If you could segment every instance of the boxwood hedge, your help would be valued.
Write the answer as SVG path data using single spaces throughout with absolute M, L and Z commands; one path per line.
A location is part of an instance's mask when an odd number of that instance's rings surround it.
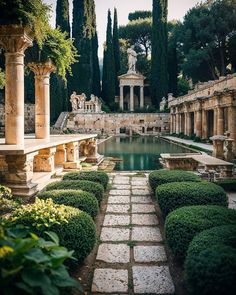
M 234 224 L 236 227 L 236 211 L 232 209 L 228 209 L 220 206 L 208 205 L 202 206 L 190 206 L 184 207 L 177 209 L 169 214 L 166 219 L 165 225 L 165 229 L 166 237 L 168 244 L 173 253 L 180 262 L 184 262 L 183 261 L 186 255 L 189 244 L 192 240 L 194 236 L 202 231 L 216 226 Z
M 61 245 L 66 247 L 70 250 L 75 250 L 75 256 L 79 261 L 83 261 L 86 256 L 90 253 L 94 246 L 96 241 L 96 230 L 95 225 L 91 217 L 86 213 L 75 208 L 67 206 L 55 204 L 53 203 L 52 199 L 42 200 L 36 198 L 36 203 L 24 205 L 15 211 L 12 217 L 12 222 L 18 224 L 22 224 L 29 227 L 34 232 L 40 236 L 44 236 L 44 231 L 54 231 L 59 237 Z
M 215 227 L 204 231 L 195 236 L 189 246 L 185 263 L 185 275 L 188 287 L 189 294 L 197 295 L 200 294 L 207 295 L 211 294 L 218 295 L 225 294 L 226 290 L 230 290 L 231 294 L 236 294 L 236 288 L 235 280 L 236 274 L 236 226 L 234 225 Z
M 97 200 L 94 195 L 94 194 L 84 191 L 80 190 L 51 190 L 53 191 L 49 191 L 38 193 L 37 197 L 44 200 L 51 198 L 55 204 L 61 204 L 77 208 L 89 214 L 93 218 L 97 216 L 99 209 L 98 201 Z
M 228 203 L 228 199 L 226 194 L 224 190 L 220 187 L 212 183 L 206 182 L 174 182 L 170 183 L 161 185 L 156 188 L 156 197 L 163 214 L 165 216 L 170 212 L 180 207 L 192 205 L 218 205 L 222 206 L 227 207 Z
M 216 182 L 215 183 L 220 186 L 226 191 L 231 192 L 236 192 L 236 179 L 230 179 L 228 180 L 224 180 Z
M 201 181 L 200 177 L 199 177 L 192 172 L 185 171 L 179 170 L 165 170 L 164 169 L 160 170 L 154 171 L 149 174 L 149 183 L 152 189 L 155 191 L 156 187 L 162 184 L 173 182 L 181 182 L 185 181 L 197 182 Z
M 98 201 L 100 203 L 103 197 L 104 189 L 102 185 L 98 183 L 90 181 L 84 180 L 75 180 L 71 181 L 67 180 L 63 180 L 63 181 L 54 182 L 46 186 L 46 191 L 55 190 L 59 190 L 64 189 L 69 190 L 67 189 L 76 190 L 81 190 L 89 192 L 94 194 Z
M 109 181 L 109 177 L 108 176 L 105 172 L 99 171 L 87 171 L 82 172 L 72 172 L 68 173 L 63 176 L 63 180 L 87 180 L 95 182 L 97 182 L 103 185 L 104 189 L 106 189 Z

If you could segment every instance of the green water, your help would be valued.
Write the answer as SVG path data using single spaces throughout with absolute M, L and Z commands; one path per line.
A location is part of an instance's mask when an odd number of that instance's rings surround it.
M 151 170 L 160 169 L 161 165 L 159 161 L 160 155 L 162 153 L 185 153 L 190 151 L 175 144 L 167 142 L 161 139 L 154 137 L 135 137 L 131 138 L 127 137 L 112 137 L 112 138 L 100 144 L 98 148 L 98 152 L 108 157 L 120 158 L 122 161 L 117 163 L 115 170 L 120 171 L 145 170 Z

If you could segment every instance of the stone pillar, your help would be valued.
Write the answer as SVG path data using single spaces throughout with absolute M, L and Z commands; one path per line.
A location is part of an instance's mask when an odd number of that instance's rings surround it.
M 52 148 L 47 148 L 39 150 L 39 154 L 34 157 L 34 172 L 52 172 L 52 174 L 55 170 L 55 163 L 54 156 L 56 152 L 56 147 L 50 147 Z
M 214 126 L 212 127 L 214 127 L 213 131 L 213 135 L 217 135 L 217 131 L 218 119 L 218 111 L 215 107 L 214 112 Z
M 134 86 L 130 86 L 130 111 L 133 112 L 134 110 Z
M 176 134 L 179 134 L 180 132 L 180 115 L 178 112 L 176 115 Z
M 144 88 L 142 85 L 140 88 L 140 108 L 143 109 L 144 107 Z
M 217 112 L 218 112 L 217 127 L 217 135 L 223 135 L 224 133 L 224 109 L 222 107 L 218 107 Z
M 191 115 L 188 111 L 186 114 L 186 134 L 187 136 L 191 136 Z
M 122 111 L 124 108 L 124 87 L 122 86 L 120 86 L 120 97 L 119 106 Z
M 205 139 L 208 137 L 208 133 L 207 118 L 207 112 L 206 110 L 202 110 L 202 138 Z
M 224 157 L 224 144 L 226 137 L 221 135 L 222 136 L 214 136 L 210 138 L 213 142 L 213 157 L 220 158 L 218 159 L 223 159 Z
M 230 134 L 230 138 L 234 140 L 233 151 L 235 156 L 236 154 L 236 126 L 235 128 L 236 124 L 236 106 L 232 106 L 228 108 L 228 129 Z
M 15 25 L 10 25 L 8 26 L 0 26 L 0 45 L 5 51 L 5 66 L 6 74 L 5 97 L 5 143 L 11 145 L 24 145 L 24 53 L 25 49 L 32 45 L 32 39 L 27 31 L 22 27 Z
M 63 144 L 56 147 L 56 149 L 55 158 L 54 156 L 55 162 L 55 166 L 61 165 L 65 165 L 63 164 L 65 163 L 67 158 L 65 144 Z
M 195 123 L 196 129 L 196 136 L 200 138 L 202 137 L 202 112 L 203 111 L 199 110 L 195 112 L 196 116 L 195 121 L 196 125 Z
M 65 163 L 64 164 L 64 168 L 67 169 L 81 169 L 79 158 L 79 143 L 77 142 L 71 142 L 66 144 L 67 158 Z
M 50 137 L 50 85 L 49 81 L 50 77 L 50 73 L 55 71 L 55 67 L 50 60 L 49 62 L 42 63 L 33 63 L 29 64 L 30 69 L 34 72 L 35 76 L 35 134 L 37 139 L 44 139 L 48 140 Z
M 170 134 L 174 133 L 173 132 L 173 114 L 170 114 Z
M 188 135 L 188 127 L 187 129 L 188 124 L 187 115 L 189 113 L 185 112 L 184 115 L 184 123 L 185 121 L 184 128 L 184 135 Z

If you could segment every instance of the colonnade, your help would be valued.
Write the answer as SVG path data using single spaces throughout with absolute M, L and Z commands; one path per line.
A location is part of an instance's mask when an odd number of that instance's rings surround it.
M 133 112 L 134 110 L 135 103 L 134 100 L 134 85 L 129 85 L 130 91 L 130 98 L 129 111 Z M 124 110 L 124 86 L 122 85 L 120 85 L 120 95 L 119 106 L 121 110 Z M 141 109 L 144 108 L 144 86 L 137 86 L 140 87 L 140 105 L 139 105 Z

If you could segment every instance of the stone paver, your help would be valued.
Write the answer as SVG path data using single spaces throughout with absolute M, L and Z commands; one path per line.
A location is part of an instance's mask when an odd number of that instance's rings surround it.
M 158 219 L 156 215 L 154 214 L 132 214 L 131 224 L 132 223 L 134 225 L 158 225 Z
M 132 230 L 132 240 L 137 241 L 147 241 L 158 242 L 162 241 L 162 237 L 159 228 L 155 227 L 150 227 L 145 226 L 141 227 L 133 227 Z
M 235 192 L 232 192 L 227 194 L 228 196 L 229 205 L 228 207 L 232 209 L 235 209 L 236 211 L 236 194 Z
M 104 294 L 114 295 L 141 294 L 174 294 L 174 287 L 169 270 L 165 248 L 162 243 L 162 237 L 159 226 L 159 221 L 156 214 L 155 205 L 152 199 L 152 193 L 148 185 L 148 173 L 143 177 L 138 177 L 136 173 L 112 173 L 112 188 L 109 193 L 108 202 L 100 237 L 101 244 L 99 245 L 96 260 L 91 292 L 93 295 Z
M 152 205 L 146 204 L 132 204 L 132 213 L 151 213 L 155 212 L 155 206 L 151 204 Z
M 108 269 L 110 268 L 106 269 L 95 269 L 93 282 L 92 287 L 92 292 L 108 293 L 115 292 L 127 292 L 128 290 L 128 271 L 124 269 L 125 270 Z
M 130 230 L 126 228 L 119 228 L 103 227 L 101 233 L 100 237 L 101 241 L 127 241 L 129 240 Z
M 98 249 L 97 260 L 99 260 L 110 263 L 128 263 L 130 260 L 130 247 L 126 244 L 101 244 Z
M 150 293 L 159 294 L 173 294 L 175 290 L 168 267 L 166 266 L 133 266 L 132 268 L 133 274 L 134 292 L 137 293 L 146 294 Z
M 128 204 L 124 205 L 117 205 L 109 204 L 107 207 L 107 213 L 128 213 L 130 209 L 130 205 L 129 204 L 127 205 Z
M 164 247 L 165 246 L 135 246 L 134 249 L 134 258 L 135 262 L 145 263 L 146 262 L 156 262 L 165 261 L 167 260 L 166 253 Z
M 103 225 L 106 226 L 126 226 L 130 224 L 130 216 L 128 215 L 116 215 L 108 214 L 110 215 L 106 215 L 104 221 Z
M 130 196 L 125 196 L 121 195 L 123 196 L 110 196 L 108 199 L 108 204 L 121 204 L 128 203 L 129 205 L 130 201 Z

